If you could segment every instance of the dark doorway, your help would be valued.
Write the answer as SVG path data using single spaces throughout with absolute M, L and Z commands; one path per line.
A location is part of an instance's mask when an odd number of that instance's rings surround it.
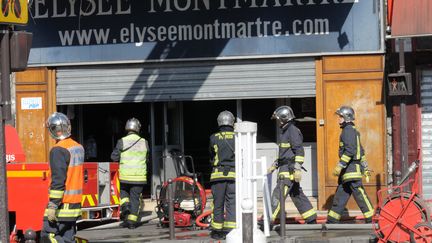
M 227 110 L 236 115 L 236 100 L 224 100 L 222 101 L 206 101 L 184 102 L 184 150 L 186 155 L 191 155 L 194 159 L 196 170 L 202 174 L 205 188 L 209 188 L 209 180 L 211 171 L 211 167 L 209 155 L 209 138 L 211 134 L 218 131 L 217 118 L 218 114 L 222 111 Z

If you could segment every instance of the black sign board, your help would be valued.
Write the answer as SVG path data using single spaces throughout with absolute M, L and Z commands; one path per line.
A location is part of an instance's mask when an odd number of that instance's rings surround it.
M 227 58 L 296 55 L 320 56 L 324 53 L 383 52 L 380 21 L 382 17 L 381 1 L 359 0 L 222 0 L 90 0 L 83 1 L 70 0 L 30 0 L 29 11 L 32 19 L 24 29 L 34 34 L 29 62 L 32 65 L 57 65 L 64 63 L 137 61 L 152 60 L 175 60 Z
M 389 96 L 401 96 L 412 95 L 412 82 L 411 73 L 392 73 L 388 75 L 387 80 L 388 82 Z
M 23 31 L 13 31 L 10 40 L 10 67 L 12 72 L 24 71 L 27 67 L 28 60 L 30 51 L 32 44 L 32 37 L 33 37 L 32 33 L 27 32 Z

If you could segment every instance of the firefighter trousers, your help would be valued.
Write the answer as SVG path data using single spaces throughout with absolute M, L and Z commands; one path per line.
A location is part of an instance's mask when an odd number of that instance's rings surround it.
M 41 232 L 41 243 L 49 243 L 53 242 L 64 243 L 74 243 L 75 241 L 76 227 L 76 223 L 75 221 L 59 222 L 49 222 L 48 220 L 44 220 L 43 223 L 43 228 Z
M 211 226 L 213 230 L 222 230 L 229 231 L 236 228 L 236 212 L 235 187 L 235 182 L 232 180 L 224 180 L 222 181 L 218 181 L 212 182 L 211 188 L 213 197 L 213 209 Z M 224 211 L 227 212 L 224 218 Z
M 136 184 L 124 183 L 120 183 L 120 192 L 121 202 L 120 202 L 122 214 L 123 218 L 129 222 L 130 223 L 136 223 L 138 219 L 140 207 L 140 197 L 143 190 L 144 184 Z
M 277 180 L 277 184 L 273 191 L 272 196 L 272 213 L 273 211 L 272 218 L 273 222 L 280 217 L 280 190 L 281 184 L 284 184 L 284 199 L 289 194 L 293 202 L 297 209 L 300 213 L 305 222 L 308 223 L 315 221 L 317 216 L 316 212 L 309 200 L 305 195 L 299 183 L 289 179 L 284 179 L 282 180 L 278 178 Z
M 341 218 L 341 216 L 350 197 L 352 193 L 357 204 L 361 210 L 366 220 L 371 219 L 374 213 L 374 209 L 371 204 L 370 200 L 366 194 L 361 180 L 355 180 L 351 181 L 340 183 L 337 188 L 333 201 L 332 207 L 328 213 L 327 222 L 330 223 L 337 223 Z

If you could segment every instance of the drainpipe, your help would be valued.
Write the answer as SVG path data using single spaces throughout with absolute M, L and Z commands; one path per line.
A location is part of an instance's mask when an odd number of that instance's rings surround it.
M 407 172 L 408 162 L 408 137 L 407 126 L 406 97 L 401 95 L 400 100 L 400 128 L 401 150 L 400 155 L 401 171 L 403 175 Z M 398 39 L 399 49 L 399 63 L 400 67 L 398 72 L 401 73 L 405 73 L 405 69 L 404 46 L 404 40 L 402 39 Z

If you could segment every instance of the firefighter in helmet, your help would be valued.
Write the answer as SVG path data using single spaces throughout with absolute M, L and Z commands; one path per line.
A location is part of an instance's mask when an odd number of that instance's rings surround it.
M 135 118 L 131 118 L 126 123 L 125 128 L 127 135 L 118 140 L 116 146 L 111 155 L 111 159 L 120 163 L 119 173 L 120 185 L 120 195 L 121 199 L 120 203 L 121 207 L 121 219 L 123 222 L 120 226 L 132 229 L 136 228 L 139 214 L 140 204 L 140 197 L 144 186 L 147 182 L 147 166 L 148 152 L 149 150 L 147 141 L 139 135 L 141 127 L 139 120 Z
M 82 146 L 71 138 L 71 124 L 67 116 L 61 113 L 55 112 L 47 120 L 46 125 L 50 134 L 57 142 L 50 151 L 49 163 L 50 171 L 49 196 L 49 201 L 44 215 L 43 228 L 41 232 L 41 242 L 75 242 L 76 226 L 76 221 L 81 215 L 81 205 L 83 185 L 83 174 L 84 150 Z
M 211 237 L 214 239 L 225 239 L 227 233 L 231 230 L 236 227 L 235 216 L 236 218 L 235 201 L 235 148 L 234 123 L 235 119 L 232 113 L 228 111 L 222 111 L 217 118 L 217 122 L 220 130 L 210 136 L 210 155 L 211 163 L 213 167 L 210 179 L 213 198 L 213 211 L 211 225 Z M 225 209 L 227 214 L 224 215 Z
M 300 185 L 304 159 L 303 136 L 300 130 L 295 126 L 294 121 L 295 116 L 290 106 L 279 106 L 274 112 L 271 118 L 276 120 L 280 127 L 279 142 L 279 156 L 278 158 L 269 170 L 270 173 L 277 169 L 278 169 L 278 175 L 277 184 L 272 195 L 272 222 L 279 218 L 280 212 L 280 203 L 285 203 L 279 201 L 280 196 L 280 186 L 284 184 L 284 198 L 289 194 L 294 204 L 307 224 L 311 224 L 316 223 L 317 214 L 309 200 L 304 194 Z M 283 176 L 282 180 L 279 178 Z
M 346 106 L 342 106 L 336 110 L 339 125 L 342 130 L 339 143 L 339 160 L 333 172 L 333 175 L 338 177 L 338 186 L 334 197 L 332 206 L 328 213 L 327 219 L 327 223 L 339 223 L 343 211 L 351 194 L 353 194 L 356 202 L 364 215 L 366 223 L 370 223 L 374 213 L 374 209 L 368 197 L 365 192 L 362 182 L 362 177 L 366 176 L 366 182 L 369 182 L 370 172 L 365 156 L 365 153 L 360 141 L 360 134 L 357 130 L 354 125 L 355 116 L 353 108 Z

